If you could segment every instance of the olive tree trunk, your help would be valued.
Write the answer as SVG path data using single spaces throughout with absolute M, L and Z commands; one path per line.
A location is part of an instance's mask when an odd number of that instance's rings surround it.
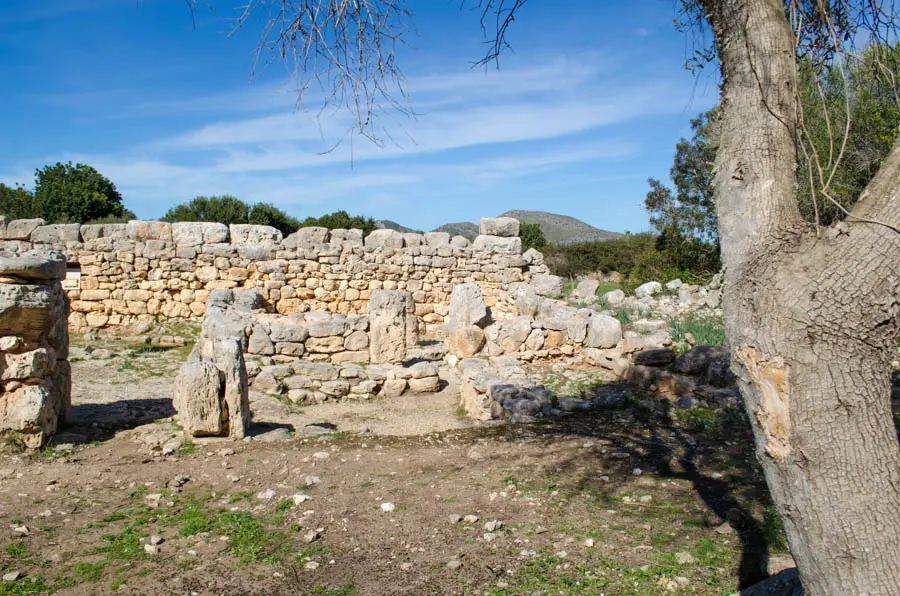
M 781 0 L 703 0 L 704 9 L 714 33 L 724 78 L 722 131 L 716 164 L 715 188 L 726 283 L 724 313 L 733 364 L 753 427 L 757 452 L 808 595 L 900 595 L 900 450 L 890 408 L 890 357 L 900 333 L 900 153 L 897 144 L 847 220 L 819 233 L 800 217 L 796 191 L 797 70 L 793 35 Z

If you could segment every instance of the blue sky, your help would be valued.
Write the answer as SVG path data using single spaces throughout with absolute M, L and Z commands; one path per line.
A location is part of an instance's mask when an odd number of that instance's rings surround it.
M 529 0 L 508 35 L 514 51 L 503 55 L 500 70 L 469 67 L 484 51 L 476 13 L 460 9 L 459 0 L 407 0 L 415 15 L 418 35 L 400 56 L 416 118 L 393 117 L 386 124 L 396 142 L 378 148 L 362 138 L 323 154 L 346 127 L 346 115 L 298 109 L 286 71 L 275 65 L 249 79 L 259 22 L 228 36 L 239 0 L 215 0 L 192 16 L 181 0 L 4 0 L 0 9 L 0 110 L 4 142 L 0 144 L 0 182 L 33 185 L 33 169 L 57 161 L 88 162 L 117 183 L 127 206 L 143 218 L 159 218 L 167 208 L 197 195 L 232 194 L 248 202 L 272 202 L 299 218 L 343 209 L 425 230 L 449 221 L 472 221 L 511 209 L 536 209 L 571 215 L 604 229 L 644 231 L 648 220 L 641 207 L 649 176 L 667 179 L 676 141 L 689 133 L 689 119 L 714 104 L 717 80 L 711 71 L 697 79 L 683 68 L 692 42 L 673 28 L 673 4 L 666 0 Z

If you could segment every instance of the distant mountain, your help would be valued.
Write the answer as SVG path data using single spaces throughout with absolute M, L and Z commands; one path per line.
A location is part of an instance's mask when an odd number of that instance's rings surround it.
M 389 229 L 397 231 L 403 233 L 412 233 L 417 231 L 390 220 L 376 220 L 375 225 L 380 229 Z
M 512 210 L 499 215 L 503 217 L 513 217 L 524 223 L 534 223 L 538 224 L 549 242 L 554 244 L 563 245 L 610 240 L 620 237 L 621 234 L 596 228 L 580 220 L 573 217 L 540 211 Z
M 465 237 L 470 240 L 474 240 L 480 231 L 476 224 L 469 222 L 457 222 L 455 223 L 449 223 L 442 225 L 434 230 L 437 232 L 446 232 L 453 236 L 459 235 Z

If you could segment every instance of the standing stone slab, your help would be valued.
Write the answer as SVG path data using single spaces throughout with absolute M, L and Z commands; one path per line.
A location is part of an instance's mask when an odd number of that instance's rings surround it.
M 185 432 L 190 436 L 228 436 L 235 439 L 243 438 L 249 426 L 250 418 L 248 373 L 243 354 L 247 341 L 245 331 L 250 325 L 255 310 L 260 304 L 259 295 L 254 291 L 233 292 L 229 290 L 217 290 L 210 295 L 200 337 L 184 365 L 180 368 L 175 384 L 174 405 Z
M 368 310 L 370 328 L 369 349 L 371 363 L 375 364 L 390 363 L 401 363 L 406 357 L 409 340 L 411 320 L 409 316 L 409 311 L 412 304 L 412 297 L 409 292 L 398 290 L 374 290 L 371 294 Z
M 453 287 L 451 297 L 446 329 L 447 333 L 447 346 L 450 353 L 460 358 L 469 358 L 482 349 L 485 342 L 485 336 L 481 329 L 490 322 L 490 313 L 484 300 L 481 288 L 475 284 L 459 284 Z

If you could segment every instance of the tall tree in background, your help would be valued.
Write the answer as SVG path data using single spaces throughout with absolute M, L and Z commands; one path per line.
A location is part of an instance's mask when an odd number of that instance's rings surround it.
M 659 234 L 668 228 L 678 229 L 684 235 L 714 244 L 718 242 L 713 187 L 713 168 L 718 140 L 717 121 L 719 111 L 718 106 L 690 121 L 693 134 L 690 140 L 682 138 L 676 146 L 674 162 L 670 172 L 676 190 L 675 194 L 658 180 L 652 178 L 648 179 L 651 189 L 646 196 L 644 205 L 650 216 L 650 224 Z
M 804 115 L 798 63 L 809 58 L 816 70 L 839 62 L 868 31 L 872 45 L 896 39 L 898 19 L 893 3 L 852 0 L 681 0 L 685 16 L 710 25 L 723 80 L 720 127 L 713 182 L 719 234 L 726 273 L 725 320 L 733 364 L 755 434 L 758 455 L 809 595 L 900 595 L 900 449 L 890 410 L 890 359 L 900 331 L 900 149 L 896 140 L 846 219 L 829 226 L 819 218 L 813 224 L 803 217 L 798 196 L 798 148 L 814 167 L 810 183 L 827 202 L 834 203 L 834 180 L 853 126 L 851 109 L 843 130 L 831 126 L 829 155 L 817 155 Z M 268 11 L 258 55 L 290 62 L 297 74 L 302 101 L 311 82 L 322 85 L 327 102 L 356 116 L 350 132 L 378 140 L 380 108 L 398 103 L 393 94 L 402 80 L 394 49 L 411 27 L 411 17 L 402 0 L 261 0 L 245 5 L 245 19 L 258 10 Z M 506 45 L 506 32 L 525 0 L 480 0 L 484 23 L 497 26 L 486 60 L 496 57 Z M 884 60 L 877 67 L 894 82 L 897 74 Z
M 36 217 L 36 212 L 33 193 L 21 186 L 10 187 L 0 182 L 0 214 L 8 219 L 27 219 Z
M 122 217 L 125 213 L 121 195 L 113 182 L 88 165 L 79 163 L 73 166 L 71 162 L 45 166 L 35 172 L 34 209 L 34 216 L 43 218 L 49 223 L 85 223 L 94 220 L 112 217 Z

